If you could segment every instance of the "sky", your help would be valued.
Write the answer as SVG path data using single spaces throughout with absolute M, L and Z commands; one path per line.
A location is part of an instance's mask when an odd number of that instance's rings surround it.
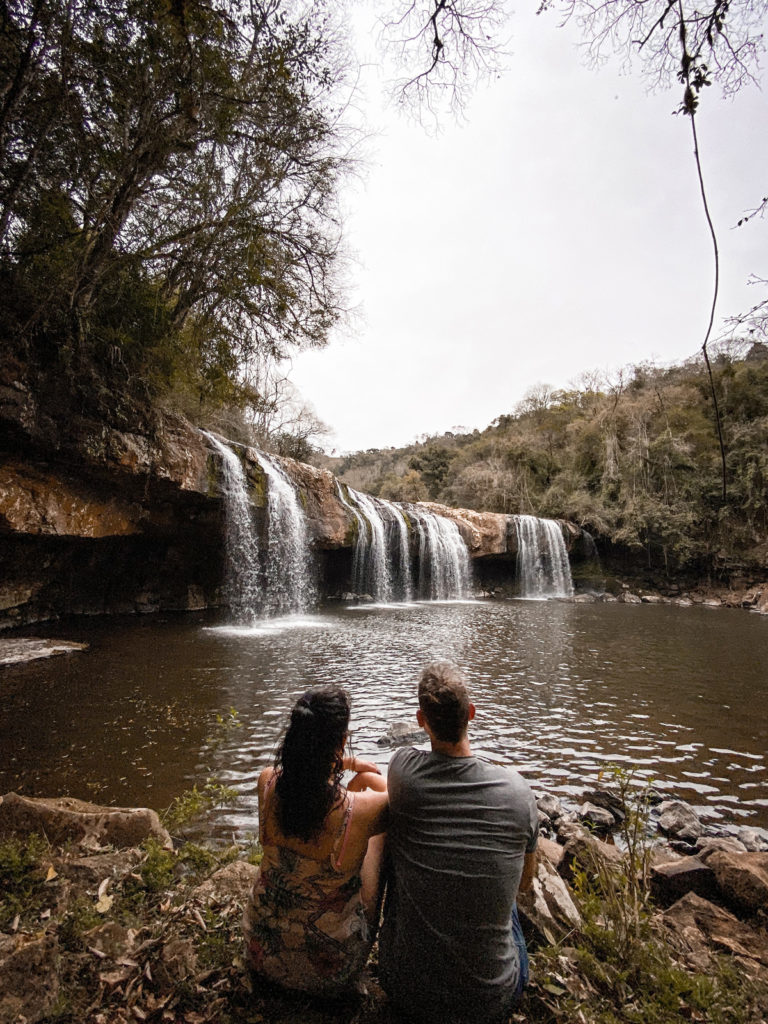
M 353 328 L 338 332 L 325 349 L 294 356 L 291 379 L 332 431 L 325 449 L 340 452 L 404 445 L 423 435 L 483 427 L 514 408 L 529 388 L 541 383 L 564 388 L 586 370 L 610 371 L 644 360 L 668 364 L 691 356 L 700 348 L 708 320 L 714 270 L 711 244 L 699 196 L 689 119 L 675 115 L 682 89 L 650 93 L 638 70 L 622 75 L 616 62 L 596 70 L 587 66 L 575 26 L 559 28 L 556 18 L 520 8 L 510 17 L 507 69 L 501 79 L 476 90 L 461 122 L 445 116 L 438 134 L 404 117 L 388 103 L 385 73 L 377 66 L 370 28 L 361 18 L 357 25 L 358 53 L 364 64 L 359 102 L 371 131 L 363 175 L 345 190 L 346 243 L 354 258 L 349 277 L 350 298 L 357 311 Z M 768 277 L 768 224 L 757 219 L 738 229 L 735 222 L 758 204 L 768 188 L 768 98 L 755 86 L 725 100 L 714 86 L 705 91 L 697 121 L 704 172 L 721 253 L 721 278 L 716 333 L 724 317 L 745 311 L 762 297 L 749 275 Z

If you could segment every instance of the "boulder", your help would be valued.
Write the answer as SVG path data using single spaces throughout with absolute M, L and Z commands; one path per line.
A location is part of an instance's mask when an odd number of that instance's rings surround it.
M 53 845 L 62 845 L 68 842 L 116 846 L 120 848 L 137 846 L 147 838 L 153 837 L 170 849 L 172 844 L 169 834 L 162 826 L 156 811 L 146 808 L 121 808 L 95 805 L 69 797 L 59 798 L 29 798 L 11 792 L 0 797 L 0 838 L 34 833 L 45 836 Z
M 539 858 L 544 857 L 557 869 L 561 864 L 564 854 L 564 848 L 559 844 L 543 837 L 539 837 L 537 850 L 538 848 Z
M 763 852 L 768 851 L 768 840 L 764 834 L 755 829 L 744 826 L 739 829 L 738 834 L 738 840 L 748 852 Z
M 579 819 L 587 825 L 597 830 L 606 831 L 614 827 L 616 820 L 611 812 L 604 808 L 589 802 L 585 802 L 580 807 L 578 813 Z
M 555 821 L 562 816 L 563 812 L 562 805 L 559 799 L 554 794 L 545 793 L 536 797 L 536 801 L 539 811 L 544 813 L 551 821 Z
M 624 856 L 617 847 L 596 838 L 582 828 L 580 833 L 573 832 L 565 845 L 559 872 L 566 881 L 572 882 L 577 870 L 595 871 L 603 867 L 613 871 L 623 867 Z
M 622 798 L 616 793 L 606 789 L 585 791 L 582 795 L 582 801 L 587 802 L 609 811 L 617 822 L 621 822 L 625 820 L 626 816 L 626 809 Z
M 666 834 L 677 840 L 689 843 L 695 842 L 703 833 L 704 828 L 698 816 L 691 806 L 682 800 L 663 801 L 659 806 L 660 816 L 658 822 L 659 829 Z
M 765 935 L 736 918 L 733 914 L 693 893 L 688 893 L 664 912 L 661 919 L 666 929 L 669 940 L 693 968 L 705 972 L 715 966 L 713 954 L 725 952 L 751 963 L 753 969 L 764 977 L 768 976 L 768 941 Z
M 395 747 L 407 744 L 428 742 L 428 737 L 425 731 L 412 722 L 395 721 L 388 726 L 384 735 L 377 740 L 378 745 Z
M 759 911 L 768 911 L 768 853 L 735 853 L 720 850 L 712 853 L 706 863 L 713 871 L 719 888 L 727 902 L 740 910 L 755 914 Z
M 562 941 L 569 933 L 581 927 L 581 917 L 563 880 L 546 855 L 539 857 L 531 891 L 518 893 L 518 908 L 523 926 L 527 936 L 535 941 L 551 944 Z
M 730 852 L 738 853 L 747 852 L 744 844 L 737 839 L 726 836 L 700 836 L 695 845 L 698 857 L 703 861 L 707 860 L 709 856 L 717 850 L 724 850 Z
M 47 1017 L 55 1010 L 60 990 L 60 959 L 58 942 L 54 935 L 45 933 L 34 936 L 23 934 L 12 936 L 0 935 L 0 1024 L 33 1024 Z
M 668 906 L 690 891 L 707 899 L 717 898 L 718 888 L 714 872 L 709 866 L 696 857 L 690 856 L 673 861 L 652 865 L 650 874 L 651 892 L 655 900 L 662 906 Z
M 194 890 L 193 895 L 195 899 L 205 903 L 219 903 L 231 899 L 240 903 L 244 903 L 259 873 L 258 867 L 244 860 L 237 860 L 223 866 Z

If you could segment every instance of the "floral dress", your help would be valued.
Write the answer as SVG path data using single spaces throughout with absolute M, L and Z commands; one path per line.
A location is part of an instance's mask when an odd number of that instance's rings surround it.
M 247 963 L 255 972 L 289 989 L 331 995 L 347 990 L 366 964 L 371 945 L 368 926 L 361 898 L 360 862 L 347 871 L 339 870 L 347 842 L 354 798 L 351 794 L 332 852 L 328 858 L 317 860 L 277 844 L 268 833 L 266 808 L 272 791 L 273 775 L 267 788 L 260 836 L 263 854 L 258 877 L 249 896 L 244 915 Z

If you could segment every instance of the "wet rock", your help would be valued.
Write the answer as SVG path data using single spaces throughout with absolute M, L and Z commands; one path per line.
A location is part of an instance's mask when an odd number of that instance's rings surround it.
M 33 936 L 19 934 L 15 936 L 0 935 L 0 1024 L 33 1024 L 49 1016 L 56 1006 L 60 990 L 60 961 L 58 941 L 52 934 Z
M 686 843 L 693 843 L 703 834 L 704 828 L 698 816 L 691 806 L 683 801 L 673 801 L 663 801 L 659 806 L 660 816 L 658 822 L 659 829 L 663 832 L 676 840 Z
M 768 909 L 768 853 L 733 853 L 726 851 L 715 851 L 708 857 L 707 864 L 713 871 L 720 890 L 727 902 L 736 908 L 752 914 Z
M 259 868 L 244 860 L 236 860 L 222 867 L 195 889 L 193 895 L 195 899 L 205 903 L 216 902 L 222 902 L 231 899 L 241 903 L 245 901 L 259 874 Z
M 151 836 L 170 848 L 172 844 L 169 834 L 162 826 L 156 812 L 147 808 L 120 808 L 100 806 L 71 798 L 27 798 L 12 792 L 0 797 L 0 837 L 36 834 L 44 835 L 52 844 L 61 845 L 71 842 L 81 843 L 87 841 L 123 848 L 137 846 Z
M 642 594 L 641 599 L 642 603 L 655 605 L 663 603 L 663 599 L 661 595 L 655 594 Z
M 738 840 L 748 852 L 764 852 L 768 851 L 768 840 L 755 829 L 744 826 L 738 830 Z
M 715 905 L 694 893 L 688 893 L 664 912 L 662 918 L 669 940 L 684 955 L 690 966 L 705 972 L 714 966 L 713 952 L 720 953 L 725 952 L 753 962 L 764 976 L 768 973 L 764 969 L 768 964 L 768 943 L 765 936 L 739 920 L 725 909 Z
M 587 802 L 609 811 L 617 822 L 621 822 L 625 820 L 626 814 L 624 803 L 619 795 L 607 789 L 593 790 L 584 792 L 582 796 L 582 801 Z
M 613 814 L 608 810 L 589 802 L 584 802 L 580 807 L 578 813 L 580 820 L 589 826 L 597 830 L 608 830 L 614 827 L 616 821 Z
M 538 941 L 550 944 L 561 941 L 571 932 L 581 926 L 580 915 L 562 878 L 546 856 L 540 856 L 533 882 L 532 889 L 528 892 L 518 894 L 518 907 L 523 925 L 528 935 Z
M 696 857 L 690 856 L 678 860 L 652 865 L 650 875 L 651 893 L 661 906 L 668 906 L 690 891 L 706 899 L 716 898 L 719 890 L 713 869 Z
M 562 816 L 563 812 L 561 801 L 553 794 L 545 793 L 536 797 L 537 808 L 542 812 L 553 822 Z
M 589 593 L 584 593 L 578 594 L 574 597 L 574 603 L 596 603 L 598 599 L 597 595 Z
M 637 595 L 630 592 L 626 592 L 619 595 L 618 600 L 619 602 L 629 604 L 638 605 L 642 603 L 641 598 Z
M 718 850 L 723 850 L 736 853 L 747 852 L 746 848 L 743 843 L 733 837 L 723 836 L 701 836 L 696 842 L 695 846 L 697 853 L 701 860 L 705 861 L 713 853 Z
M 0 665 L 16 664 L 63 654 L 87 650 L 89 644 L 70 641 L 59 641 L 51 639 L 19 638 L 12 639 L 0 639 Z M 26 600 L 31 595 L 27 594 Z
M 396 721 L 389 725 L 384 735 L 377 740 L 377 744 L 381 746 L 390 746 L 395 747 L 407 744 L 427 742 L 428 738 L 426 732 L 422 729 L 410 722 Z

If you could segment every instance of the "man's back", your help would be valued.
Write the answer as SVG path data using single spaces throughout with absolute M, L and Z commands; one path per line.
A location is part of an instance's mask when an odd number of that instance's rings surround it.
M 516 772 L 469 757 L 458 757 L 406 748 L 395 753 L 389 768 L 390 822 L 388 841 L 394 870 L 380 938 L 380 973 L 385 988 L 403 1006 L 444 1019 L 449 1008 L 458 1020 L 484 1020 L 504 1011 L 514 994 L 519 974 L 519 957 L 510 922 L 526 853 L 535 849 L 538 817 L 530 787 Z

